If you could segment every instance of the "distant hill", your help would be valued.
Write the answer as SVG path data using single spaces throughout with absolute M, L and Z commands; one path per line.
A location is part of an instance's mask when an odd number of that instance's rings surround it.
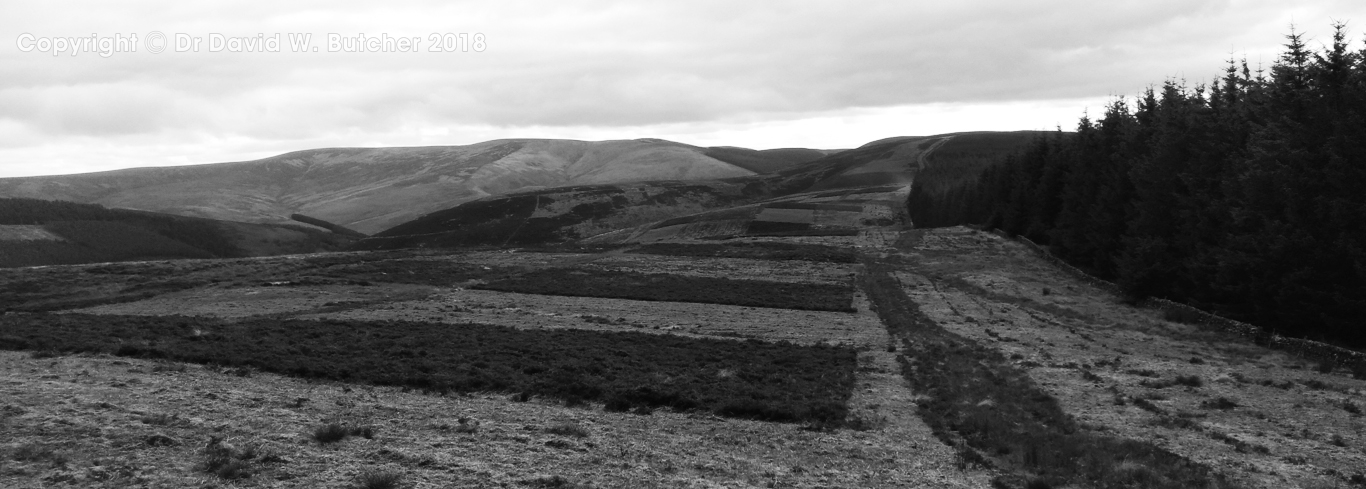
M 142 168 L 73 175 L 0 179 L 0 197 L 53 199 L 232 221 L 285 224 L 294 213 L 306 215 L 367 234 L 378 232 L 430 212 L 489 196 L 527 189 L 656 180 L 704 180 L 746 176 L 810 159 L 816 150 L 754 150 L 704 148 L 656 139 L 593 142 L 566 140 L 505 139 L 464 146 L 393 148 L 336 148 L 299 151 L 254 161 L 173 167 Z
M 241 223 L 122 209 L 109 209 L 99 205 L 32 199 L 0 198 L 0 267 L 8 267 L 160 259 L 241 257 L 338 250 L 350 244 L 355 238 L 302 226 Z
M 735 165 L 757 173 L 768 173 L 788 168 L 802 163 L 806 163 L 827 156 L 835 151 L 831 151 L 801 148 L 788 148 L 764 150 L 757 150 L 735 147 L 709 147 L 703 153 L 710 157 Z
M 357 249 L 386 249 L 428 247 L 527 245 L 570 241 L 689 215 L 753 204 L 773 198 L 805 192 L 909 185 L 928 156 L 961 135 L 889 138 L 849 150 L 835 152 L 807 162 L 786 164 L 778 170 L 756 175 L 708 180 L 643 182 L 544 189 L 485 198 L 428 214 L 356 243 Z M 1031 140 L 1014 133 L 975 133 L 970 144 L 988 146 L 987 152 L 1007 152 Z M 728 150 L 718 156 L 738 161 L 741 157 L 766 158 L 753 150 Z M 960 159 L 981 157 L 979 152 L 959 152 L 963 156 L 939 159 L 937 164 L 952 165 Z

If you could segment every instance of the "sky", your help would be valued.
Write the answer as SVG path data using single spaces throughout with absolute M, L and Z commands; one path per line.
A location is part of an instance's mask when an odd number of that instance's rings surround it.
M 1332 22 L 1347 22 L 1355 50 L 1366 46 L 1366 2 L 1355 0 L 1264 1 L 1166 0 L 1122 1 L 671 1 L 350 1 L 196 2 L 7 0 L 0 4 L 0 177 L 77 173 L 125 168 L 253 160 L 295 150 L 328 147 L 461 145 L 502 138 L 562 138 L 588 140 L 659 138 L 702 146 L 850 148 L 885 137 L 983 130 L 1069 130 L 1086 111 L 1097 112 L 1108 101 L 1174 78 L 1200 84 L 1216 78 L 1231 58 L 1269 67 L 1293 24 L 1316 47 L 1329 42 Z

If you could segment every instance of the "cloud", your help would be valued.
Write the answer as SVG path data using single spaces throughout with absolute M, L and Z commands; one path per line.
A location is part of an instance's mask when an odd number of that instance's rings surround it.
M 1033 121 L 1025 112 L 1065 100 L 1084 101 L 1134 92 L 1172 76 L 1202 83 L 1218 75 L 1224 60 L 1246 54 L 1254 64 L 1273 59 L 1292 20 L 1317 39 L 1326 39 L 1330 21 L 1366 18 L 1366 5 L 1334 0 L 1287 4 L 1268 0 L 1213 0 L 984 2 L 611 2 L 590 0 L 554 2 L 315 2 L 242 6 L 232 3 L 75 2 L 71 5 L 19 1 L 0 4 L 0 175 L 15 173 L 9 149 L 24 148 L 23 157 L 74 162 L 61 147 L 148 152 L 147 163 L 221 161 L 257 151 L 301 149 L 316 144 L 441 144 L 432 135 L 447 134 L 449 144 L 477 143 L 476 137 L 517 137 L 516 131 L 614 136 L 656 130 L 684 139 L 727 140 L 727 130 L 784 147 L 803 144 L 820 123 L 843 135 L 856 126 L 874 139 L 888 135 L 868 113 L 946 114 L 951 106 L 983 117 L 982 127 L 996 127 L 997 120 Z M 154 31 L 205 37 L 310 33 L 320 52 L 278 53 L 178 52 L 61 56 L 19 52 L 13 42 L 17 35 L 82 36 Z M 419 37 L 423 53 L 328 53 L 326 34 Z M 486 35 L 486 51 L 426 53 L 436 33 Z M 969 107 L 1016 111 L 999 117 Z M 760 128 L 786 128 L 794 136 L 782 144 L 779 131 Z M 202 142 L 202 152 L 183 142 Z

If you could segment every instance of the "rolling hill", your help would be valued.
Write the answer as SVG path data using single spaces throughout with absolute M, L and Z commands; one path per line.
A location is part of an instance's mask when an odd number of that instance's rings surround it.
M 374 233 L 431 212 L 481 198 L 521 190 L 576 185 L 593 185 L 652 180 L 692 180 L 740 177 L 806 162 L 824 153 L 814 150 L 791 149 L 758 151 L 735 148 L 704 148 L 655 139 L 592 142 L 568 140 L 508 139 L 463 146 L 372 148 L 336 148 L 299 151 L 254 161 L 173 167 L 141 168 L 72 175 L 0 179 L 0 196 L 60 200 L 232 221 L 287 224 L 293 214 L 304 214 L 364 233 Z
M 974 133 L 966 135 L 891 138 L 868 143 L 858 148 L 831 153 L 803 163 L 781 165 L 777 170 L 760 174 L 708 180 L 636 182 L 627 184 L 588 185 L 519 192 L 481 199 L 419 217 L 356 243 L 359 249 L 387 249 L 427 247 L 527 245 L 571 241 L 685 216 L 758 203 L 779 197 L 812 192 L 909 185 L 928 157 L 938 148 L 967 135 L 972 147 L 983 146 L 983 151 L 957 151 L 945 158 L 936 158 L 936 165 L 955 165 L 959 158 L 981 159 L 983 152 L 1005 154 L 1031 140 L 1022 133 Z M 813 154 L 804 150 L 780 150 L 760 151 L 711 148 L 710 154 L 731 161 L 742 161 L 751 168 L 766 169 L 764 159 L 781 154 L 805 158 Z M 800 226 L 785 223 L 776 227 L 791 231 Z M 755 216 L 746 216 L 745 223 L 755 220 Z
M 94 204 L 15 198 L 0 198 L 0 267 L 9 267 L 161 259 L 248 257 L 339 250 L 355 241 L 358 236 L 324 231 L 310 226 L 234 222 L 123 209 L 110 209 Z

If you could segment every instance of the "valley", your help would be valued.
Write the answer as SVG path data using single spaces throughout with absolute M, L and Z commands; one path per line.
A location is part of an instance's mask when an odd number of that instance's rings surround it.
M 750 173 L 732 177 L 678 168 L 675 179 L 542 187 L 532 183 L 424 214 L 369 236 L 310 213 L 288 225 L 227 221 L 11 198 L 0 249 L 36 253 L 13 259 L 43 266 L 0 268 L 0 430 L 12 435 L 0 448 L 0 485 L 7 487 L 352 487 L 395 476 L 407 487 L 1196 487 L 1223 488 L 1335 487 L 1366 482 L 1366 382 L 1349 365 L 1317 362 L 1197 323 L 1159 307 L 1141 307 L 1012 239 L 967 227 L 911 227 L 906 206 L 913 179 L 924 171 L 959 180 L 1034 137 L 1027 133 L 966 133 L 886 139 L 845 151 L 698 149 L 652 139 L 583 149 L 599 161 L 654 161 L 664 168 L 703 155 Z M 483 159 L 526 162 L 527 143 Z M 582 174 L 611 180 L 610 164 Z
M 1024 245 L 966 228 L 907 230 L 866 226 L 855 236 L 746 237 L 721 241 L 597 245 L 596 249 L 407 250 L 233 259 L 159 261 L 3 270 L 0 289 L 24 305 L 2 317 L 4 419 L 10 446 L 53 454 L 5 462 L 0 483 L 20 487 L 68 485 L 171 487 L 203 483 L 242 487 L 342 486 L 373 470 L 400 473 L 413 487 L 990 487 L 991 480 L 1023 480 L 1033 466 L 1020 452 L 1000 453 L 952 433 L 937 434 L 928 409 L 939 394 L 907 382 L 906 361 L 914 363 L 918 343 L 888 327 L 870 302 L 865 276 L 875 270 L 887 271 L 935 328 L 996 353 L 1074 420 L 1080 437 L 1137 442 L 1206 468 L 1224 487 L 1331 487 L 1350 483 L 1366 458 L 1366 382 L 1343 370 L 1321 372 L 1308 362 L 1248 341 L 1163 319 L 1162 311 L 1125 305 L 1107 293 L 1054 268 Z M 519 398 L 518 392 L 432 383 L 381 385 L 274 368 L 268 359 L 232 358 L 190 364 L 155 357 L 176 357 L 172 343 L 70 348 L 30 334 L 19 323 L 38 314 L 136 322 L 135 317 L 165 318 L 209 331 L 262 321 L 330 321 L 348 328 L 406 328 L 407 324 L 449 328 L 446 337 L 461 338 L 463 327 L 655 336 L 679 340 L 783 344 L 852 354 L 841 426 L 757 420 L 739 412 L 656 406 L 638 412 L 613 412 L 611 397 L 576 398 L 550 392 Z M 508 292 L 484 286 L 541 271 L 749 280 L 756 284 L 845 284 L 850 312 Z M 202 446 L 215 437 L 275 455 L 247 459 L 250 478 L 225 479 L 203 471 Z M 336 443 L 319 443 L 312 430 L 334 422 L 373 430 L 371 437 L 352 436 Z M 1166 475 L 1140 462 L 1120 467 L 1115 474 L 1159 480 Z M 717 365 L 704 375 L 744 375 Z M 1012 399 L 978 399 L 972 402 L 1010 404 Z M 20 284 L 52 284 L 35 292 Z

